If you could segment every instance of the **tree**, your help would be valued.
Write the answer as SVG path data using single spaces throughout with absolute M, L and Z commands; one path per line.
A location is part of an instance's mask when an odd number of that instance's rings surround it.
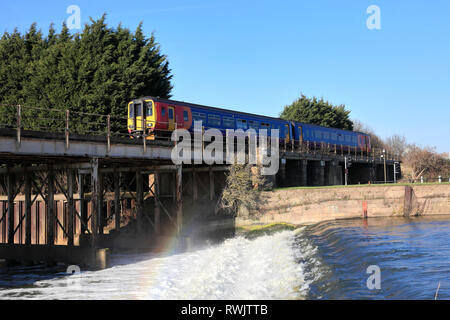
M 81 33 L 71 35 L 65 23 L 59 35 L 51 24 L 47 37 L 43 36 L 34 23 L 23 37 L 16 29 L 13 34 L 5 33 L 0 40 L 0 105 L 8 105 L 0 114 L 0 123 L 14 121 L 15 115 L 14 105 L 22 104 L 23 123 L 26 129 L 34 130 L 43 128 L 52 131 L 64 130 L 65 110 L 70 110 L 72 132 L 81 133 L 100 132 L 106 129 L 106 115 L 112 114 L 111 126 L 113 131 L 126 131 L 127 103 L 133 98 L 149 95 L 170 98 L 172 76 L 167 57 L 163 54 L 153 34 L 149 37 L 144 36 L 141 23 L 134 33 L 120 25 L 115 29 L 107 27 L 106 15 L 85 25 Z M 55 111 L 41 111 L 50 109 Z
M 286 120 L 302 122 L 341 129 L 353 130 L 353 124 L 349 117 L 350 111 L 346 110 L 344 105 L 335 106 L 324 100 L 322 98 L 319 100 L 315 97 L 311 99 L 302 94 L 300 98 L 294 101 L 291 105 L 285 106 L 279 117 Z
M 395 154 L 399 159 L 403 158 L 404 154 L 408 147 L 408 144 L 405 136 L 396 135 L 392 135 L 394 136 L 388 137 L 385 141 L 386 149 L 391 153 Z
M 434 148 L 427 147 L 423 148 L 413 144 L 409 145 L 404 155 L 404 167 L 406 168 L 405 172 L 410 172 L 406 175 L 412 180 L 417 180 L 423 177 L 435 179 L 439 176 L 447 177 L 450 172 L 450 161 L 436 152 Z

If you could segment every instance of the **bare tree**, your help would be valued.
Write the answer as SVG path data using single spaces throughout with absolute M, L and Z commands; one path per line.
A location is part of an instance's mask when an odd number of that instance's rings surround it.
M 396 155 L 401 159 L 403 158 L 404 154 L 408 147 L 408 144 L 405 136 L 396 135 L 392 135 L 394 136 L 388 137 L 385 141 L 385 146 L 388 151 Z
M 407 150 L 404 154 L 404 166 L 410 169 L 410 179 L 416 180 L 423 176 L 430 178 L 435 178 L 438 176 L 448 176 L 450 169 L 450 161 L 441 155 L 436 152 L 434 148 L 427 147 L 423 148 L 416 145 L 409 145 Z
M 264 199 L 261 198 L 259 190 L 264 186 L 265 182 L 264 178 L 260 173 L 259 168 L 251 165 L 245 165 L 235 164 L 230 166 L 229 172 L 226 180 L 226 184 L 215 212 L 221 209 L 228 213 L 233 215 L 238 213 L 238 211 L 244 209 L 244 211 L 252 210 L 256 210 L 264 204 Z

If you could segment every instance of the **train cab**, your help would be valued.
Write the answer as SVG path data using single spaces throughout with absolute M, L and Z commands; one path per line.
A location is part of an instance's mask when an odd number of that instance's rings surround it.
M 151 132 L 154 130 L 156 122 L 155 104 L 152 99 L 139 99 L 131 101 L 128 105 L 128 132 L 134 136 L 140 137 L 144 132 L 146 133 Z
M 153 138 L 157 135 L 164 136 L 170 136 L 175 129 L 190 129 L 192 122 L 192 114 L 190 108 L 186 106 L 159 101 L 153 98 L 142 98 L 131 101 L 128 105 L 128 132 L 134 137 L 139 138 L 145 135 L 149 138 Z

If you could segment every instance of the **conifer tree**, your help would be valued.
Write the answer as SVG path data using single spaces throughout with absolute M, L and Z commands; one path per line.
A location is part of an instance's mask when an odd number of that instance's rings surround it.
M 322 99 L 318 100 L 316 97 L 312 98 L 309 98 L 302 94 L 300 98 L 295 101 L 290 105 L 286 106 L 280 116 L 282 119 L 307 123 L 336 128 L 340 129 L 353 130 L 353 124 L 349 117 L 350 111 L 345 109 L 344 105 L 335 106 Z
M 45 39 L 34 23 L 23 36 L 16 30 L 11 34 L 5 32 L 0 41 L 0 105 L 22 106 L 26 129 L 39 130 L 46 128 L 50 131 L 64 130 L 65 110 L 70 110 L 72 130 L 81 133 L 98 132 L 105 129 L 107 114 L 113 115 L 111 126 L 114 131 L 126 131 L 126 122 L 118 119 L 127 117 L 127 102 L 134 98 L 147 95 L 169 98 L 172 89 L 171 80 L 172 76 L 166 56 L 162 54 L 153 34 L 148 38 L 144 35 L 141 23 L 134 33 L 120 25 L 115 29 L 106 26 L 106 14 L 99 19 L 86 24 L 80 33 L 72 35 L 65 24 L 58 34 L 52 24 Z M 0 113 L 0 123 L 15 121 L 15 107 L 3 107 Z M 38 111 L 39 108 L 58 110 L 62 112 Z M 85 115 L 81 116 L 79 112 L 106 116 L 105 117 Z

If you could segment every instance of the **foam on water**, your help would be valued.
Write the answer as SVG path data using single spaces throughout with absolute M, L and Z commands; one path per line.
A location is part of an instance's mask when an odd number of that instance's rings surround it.
M 177 255 L 141 260 L 128 256 L 116 257 L 116 266 L 102 271 L 86 272 L 68 277 L 64 276 L 41 280 L 37 277 L 35 282 L 25 287 L 0 290 L 0 299 L 10 298 L 33 299 L 226 299 L 302 299 L 307 297 L 309 285 L 316 278 L 319 269 L 314 267 L 313 255 L 316 249 L 310 243 L 299 243 L 294 232 L 286 231 L 250 240 L 241 237 L 230 239 L 218 245 Z

